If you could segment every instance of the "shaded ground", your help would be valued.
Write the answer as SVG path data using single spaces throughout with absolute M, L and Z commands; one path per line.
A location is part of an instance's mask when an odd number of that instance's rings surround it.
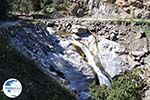
M 13 78 L 19 79 L 23 86 L 23 91 L 21 95 L 17 98 L 14 100 L 75 100 L 75 97 L 66 89 L 62 87 L 55 81 L 51 78 L 42 73 L 40 69 L 37 68 L 35 64 L 27 59 L 23 56 L 21 55 L 9 46 L 8 45 L 1 37 L 0 40 L 0 90 L 2 90 L 2 85 L 6 79 Z M 9 100 L 9 98 L 7 98 L 1 91 L 0 96 L 0 100 Z

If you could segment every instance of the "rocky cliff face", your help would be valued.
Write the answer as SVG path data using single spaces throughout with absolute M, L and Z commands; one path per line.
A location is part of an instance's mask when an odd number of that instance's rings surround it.
M 49 75 L 57 80 L 64 85 L 77 94 L 79 100 L 87 100 L 90 96 L 88 93 L 88 85 L 93 81 L 97 80 L 100 85 L 104 84 L 109 86 L 113 77 L 124 71 L 129 70 L 135 67 L 139 66 L 147 69 L 149 65 L 150 61 L 147 57 L 149 57 L 149 41 L 145 33 L 140 25 L 131 26 L 130 24 L 124 25 L 110 24 L 92 21 L 93 22 L 81 21 L 76 21 L 72 20 L 72 22 L 68 21 L 62 21 L 64 20 L 60 21 L 48 22 L 47 26 L 41 25 L 25 24 L 24 26 L 20 26 L 16 25 L 7 27 L 1 27 L 0 32 L 0 36 L 7 37 L 10 42 L 10 44 L 20 52 L 30 59 L 38 64 L 40 69 L 45 73 Z M 147 76 L 144 73 L 143 78 L 149 77 L 149 73 Z M 145 73 L 148 73 L 146 69 Z
M 76 8 L 77 10 L 76 11 L 77 14 L 82 15 L 81 17 L 85 16 L 84 15 L 83 13 L 87 13 L 93 17 L 104 18 L 150 18 L 150 11 L 149 6 L 150 8 L 150 4 L 149 0 L 83 0 L 81 4 L 80 2 L 82 1 L 74 0 L 78 5 L 82 5 L 82 6 L 77 9 L 77 6 L 76 6 L 75 10 Z M 88 11 L 84 10 L 84 6 L 85 7 L 89 10 Z M 82 13 L 81 11 L 82 9 Z
M 40 100 L 76 100 L 75 95 L 70 92 L 68 92 L 70 91 L 59 84 L 59 83 L 47 75 L 42 72 L 38 67 L 37 64 L 30 60 L 10 46 L 5 38 L 0 36 L 0 76 L 0 91 L 1 89 L 0 98 L 2 100 L 10 100 L 10 98 L 7 98 L 5 94 L 3 93 L 2 92 L 3 86 L 2 86 L 4 82 L 8 79 L 13 77 L 14 78 L 18 79 L 21 83 L 23 87 L 23 90 L 20 96 L 14 99 L 17 100 L 34 100 L 38 98 Z

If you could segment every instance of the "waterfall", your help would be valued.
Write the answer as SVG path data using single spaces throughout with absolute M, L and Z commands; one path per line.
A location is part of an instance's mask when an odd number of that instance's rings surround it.
M 95 57 L 92 53 L 88 48 L 89 47 L 87 47 L 80 42 L 79 42 L 75 40 L 74 41 L 73 39 L 72 44 L 78 46 L 80 49 L 81 47 L 81 49 L 84 53 L 86 57 L 87 61 L 88 64 L 92 67 L 96 74 L 97 74 L 100 85 L 106 84 L 104 85 L 110 85 L 110 81 L 108 77 L 103 74 L 103 73 L 97 65 L 95 61 Z

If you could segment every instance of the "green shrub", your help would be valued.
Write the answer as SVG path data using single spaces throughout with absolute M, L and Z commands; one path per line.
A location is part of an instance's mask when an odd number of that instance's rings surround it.
M 32 5 L 33 7 L 32 2 L 31 0 L 13 0 L 11 3 L 13 13 L 14 12 L 18 12 L 27 14 L 33 10 L 33 9 Z
M 33 11 L 37 11 L 41 10 L 41 0 L 30 0 L 32 1 L 32 5 Z
M 143 89 L 146 85 L 142 78 L 136 73 L 138 72 L 131 71 L 127 71 L 129 72 L 125 72 L 121 74 L 117 77 L 113 79 L 112 85 L 109 87 L 105 86 L 101 86 L 91 85 L 91 89 L 90 90 L 92 97 L 93 100 L 141 100 L 144 95 L 142 94 L 144 94 Z

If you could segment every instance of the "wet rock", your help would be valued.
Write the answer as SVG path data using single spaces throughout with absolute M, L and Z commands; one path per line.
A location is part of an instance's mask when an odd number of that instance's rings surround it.
M 89 93 L 88 93 L 84 91 L 83 91 L 79 93 L 79 100 L 89 100 L 90 96 Z
M 48 27 L 46 28 L 49 33 L 52 34 L 56 33 L 54 29 L 52 27 Z
M 75 34 L 72 34 L 72 36 L 73 38 L 79 40 L 77 39 L 82 39 L 80 37 Z
M 48 22 L 47 25 L 49 27 L 54 27 L 55 26 L 55 22 Z
M 77 33 L 79 28 L 83 27 L 80 25 L 72 25 L 72 31 L 73 33 Z
M 86 57 L 88 65 L 89 64 L 90 65 L 97 75 L 99 82 L 100 85 L 105 85 L 103 84 L 108 85 L 110 85 L 110 79 L 109 81 L 108 77 L 106 77 L 100 69 L 96 62 L 94 60 L 96 59 L 94 57 L 96 56 L 92 55 L 91 51 L 84 45 L 77 41 L 73 41 L 72 43 L 80 48 L 84 53 Z
M 75 45 L 77 45 L 82 49 L 86 56 L 86 58 L 89 63 L 92 67 L 93 68 L 97 66 L 97 65 L 99 66 L 102 72 L 98 72 L 99 74 L 101 73 L 105 75 L 111 80 L 111 77 L 113 77 L 123 71 L 127 70 L 129 66 L 127 63 L 126 49 L 123 49 L 123 47 L 119 47 L 121 46 L 115 42 L 102 38 L 99 38 L 97 35 L 97 39 L 92 35 L 91 34 L 88 38 L 81 42 L 83 43 L 81 45 L 79 42 Z M 107 84 L 108 86 L 107 79 L 101 75 L 100 74 L 101 78 L 99 78 L 100 82 L 100 84 Z M 90 47 L 89 48 L 89 51 L 87 50 L 86 46 Z M 121 57 L 120 57 L 119 54 L 125 55 Z M 109 75 L 108 77 L 104 72 L 108 74 Z M 99 69 L 94 69 L 94 71 L 97 70 Z M 92 53 L 91 55 L 90 52 L 88 52 L 91 51 Z M 103 71 L 101 68 L 101 67 L 103 67 Z M 94 57 L 94 60 L 91 59 Z M 97 47 L 96 45 L 97 43 Z

